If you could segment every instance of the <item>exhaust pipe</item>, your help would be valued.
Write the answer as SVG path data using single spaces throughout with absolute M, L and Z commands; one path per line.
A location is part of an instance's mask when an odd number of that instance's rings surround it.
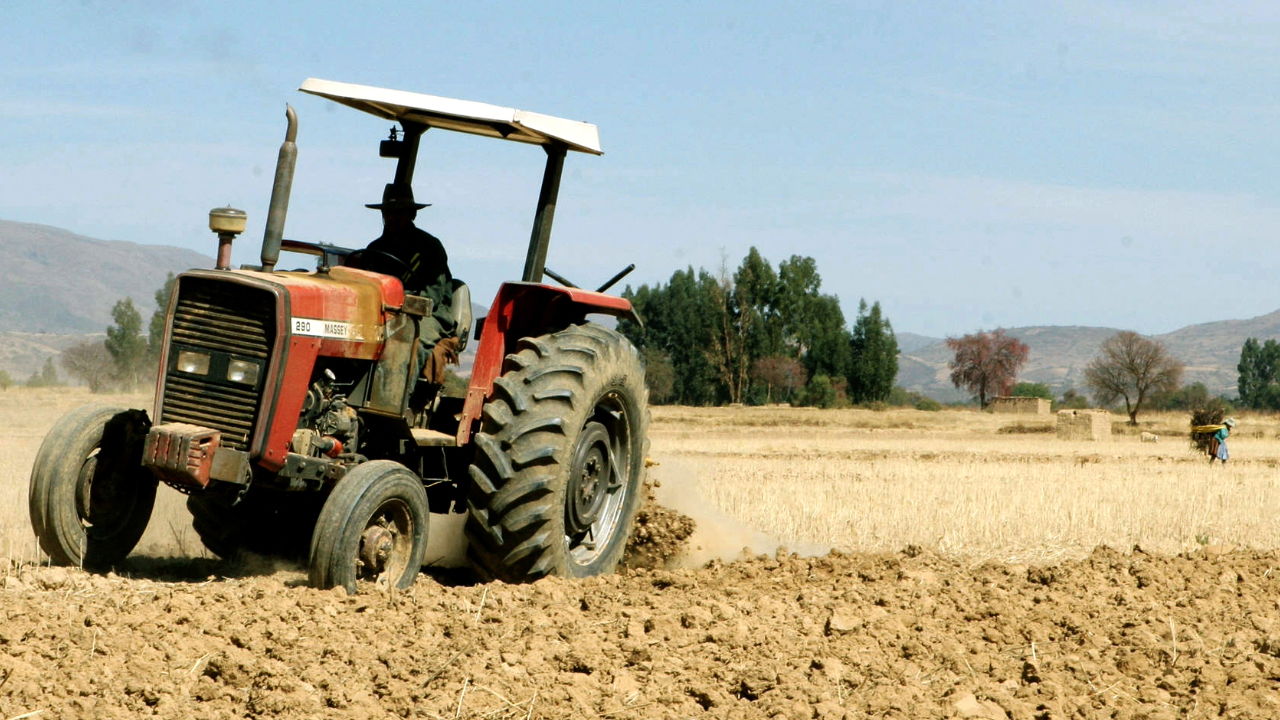
M 296 138 L 297 132 L 297 116 L 293 108 L 287 104 L 286 109 L 288 124 L 285 140 L 280 147 L 261 253 L 262 271 L 272 272 L 279 258 L 284 227 L 287 213 L 297 154 Z

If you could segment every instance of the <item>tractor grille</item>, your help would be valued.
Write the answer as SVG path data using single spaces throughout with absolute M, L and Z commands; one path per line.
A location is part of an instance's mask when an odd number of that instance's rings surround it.
M 249 448 L 253 429 L 261 404 L 261 389 L 225 381 L 225 369 L 220 377 L 217 371 L 230 359 L 253 360 L 264 363 L 257 387 L 267 376 L 275 332 L 275 299 L 269 292 L 239 284 L 201 278 L 183 278 L 179 284 L 179 296 L 173 320 L 160 421 L 189 423 L 221 430 L 221 446 L 243 451 Z M 181 350 L 193 350 L 213 355 L 212 371 L 204 376 L 175 372 L 175 359 Z

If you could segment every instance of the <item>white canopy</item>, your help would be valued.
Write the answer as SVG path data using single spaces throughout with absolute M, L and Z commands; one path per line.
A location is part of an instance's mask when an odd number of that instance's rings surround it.
M 431 127 L 542 145 L 562 143 L 572 150 L 598 155 L 602 154 L 597 127 L 592 124 L 477 102 L 452 99 L 417 93 L 317 79 L 307 79 L 299 89 L 304 92 L 326 98 L 385 119 L 397 121 L 406 120 Z

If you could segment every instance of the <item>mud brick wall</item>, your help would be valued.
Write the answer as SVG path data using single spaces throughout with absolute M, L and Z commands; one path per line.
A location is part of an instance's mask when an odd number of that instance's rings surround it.
M 1110 415 L 1107 411 L 1087 410 L 1060 410 L 1057 415 L 1057 437 L 1062 440 L 1083 441 L 1103 441 L 1110 440 L 1112 432 Z
M 989 407 L 993 413 L 1017 414 L 1044 415 L 1050 414 L 1051 401 L 1042 398 L 1028 397 L 1017 397 L 1002 396 L 992 399 Z

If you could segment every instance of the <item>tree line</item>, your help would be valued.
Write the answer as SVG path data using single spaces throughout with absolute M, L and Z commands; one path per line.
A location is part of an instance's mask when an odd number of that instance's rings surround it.
M 119 301 L 113 306 L 111 313 L 113 322 L 106 330 L 106 338 L 99 341 L 85 341 L 64 350 L 61 360 L 62 366 L 70 375 L 87 385 L 92 393 L 99 393 L 114 390 L 132 391 L 153 381 L 162 348 L 166 311 L 175 280 L 173 273 L 169 273 L 163 286 L 155 291 L 154 300 L 157 307 L 144 331 L 143 319 L 129 296 Z M 51 360 L 47 371 L 52 371 Z
M 830 407 L 850 403 L 886 402 L 893 390 L 898 368 L 898 345 L 890 322 L 877 302 L 860 301 L 856 319 L 850 328 L 836 296 L 821 292 L 821 277 L 814 258 L 794 255 L 774 267 L 753 246 L 732 273 L 724 264 L 716 274 L 690 267 L 674 272 L 668 282 L 625 289 L 623 296 L 631 301 L 643 324 L 622 319 L 618 329 L 641 350 L 646 364 L 646 377 L 652 402 L 696 405 L 789 403 Z
M 1280 411 L 1280 344 L 1272 338 L 1260 344 L 1257 338 L 1246 339 L 1242 347 L 1238 367 L 1238 391 L 1240 404 L 1251 409 L 1259 410 Z
M 1207 389 L 1201 384 L 1182 387 L 1185 365 L 1170 353 L 1162 342 L 1128 331 L 1122 331 L 1102 341 L 1096 356 L 1084 367 L 1084 382 L 1100 406 L 1113 407 L 1123 403 L 1130 425 L 1136 425 L 1139 413 L 1144 409 L 1170 409 L 1169 405 L 1193 408 L 1209 401 Z M 986 408 L 994 397 L 1011 395 L 1055 399 L 1047 385 L 1015 382 L 1018 373 L 1029 357 L 1029 346 L 1000 329 L 945 340 L 955 357 L 949 362 L 950 378 L 955 387 L 970 392 L 982 408 Z M 1070 407 L 1088 406 L 1084 398 L 1068 388 L 1061 401 Z

